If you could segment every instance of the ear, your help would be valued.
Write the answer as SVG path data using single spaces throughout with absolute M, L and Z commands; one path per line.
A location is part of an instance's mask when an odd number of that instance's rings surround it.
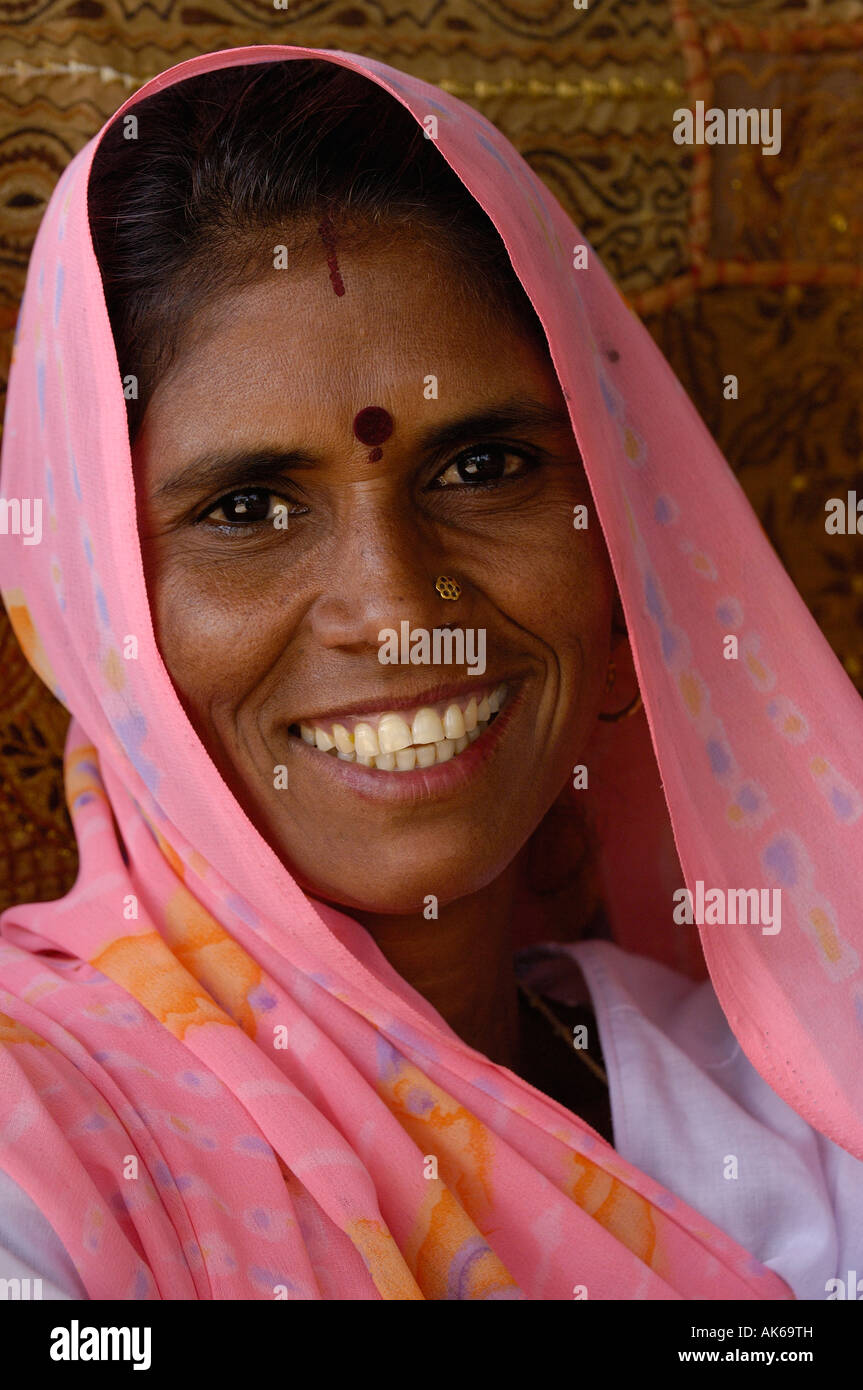
M 611 713 L 624 708 L 638 693 L 638 683 L 633 660 L 624 613 L 619 593 L 615 592 L 612 614 L 611 637 L 609 660 L 613 664 L 614 678 L 602 697 L 600 709 L 603 714 Z
M 611 638 L 612 656 L 621 637 L 627 638 L 627 627 L 619 591 L 615 588 L 612 611 Z

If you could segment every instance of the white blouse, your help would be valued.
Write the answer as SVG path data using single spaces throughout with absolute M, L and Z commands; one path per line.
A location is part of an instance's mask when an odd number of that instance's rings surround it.
M 521 952 L 516 963 L 521 978 L 534 989 L 565 1004 L 582 1002 L 574 990 L 574 959 L 590 992 L 608 1076 L 615 1148 L 625 1158 L 703 1214 L 783 1278 L 800 1299 L 857 1298 L 857 1277 L 863 1298 L 863 1163 L 813 1129 L 773 1092 L 745 1057 L 728 1025 L 709 981 L 697 985 L 659 963 L 627 953 L 606 940 L 566 945 L 550 943 Z M 82 1300 L 88 1297 L 68 1255 L 48 1222 L 20 1187 L 0 1171 L 0 1280 L 41 1278 L 41 1298 Z M 0 1298 L 15 1296 L 0 1282 Z

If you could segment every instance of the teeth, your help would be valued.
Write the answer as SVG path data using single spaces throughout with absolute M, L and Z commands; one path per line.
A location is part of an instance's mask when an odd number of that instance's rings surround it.
M 300 735 L 304 742 L 335 758 L 386 771 L 407 771 L 445 762 L 466 750 L 486 729 L 491 718 L 499 712 L 507 697 L 507 685 L 503 683 L 479 701 L 472 695 L 464 709 L 453 701 L 442 715 L 430 707 L 419 708 L 410 726 L 402 715 L 392 712 L 382 715 L 375 725 L 367 721 L 357 723 L 351 731 L 341 724 L 333 724 L 331 733 L 326 729 L 304 724 L 299 725 Z
M 385 714 L 379 721 L 377 733 L 379 745 L 382 753 L 391 754 L 407 749 L 413 742 L 411 729 L 404 719 L 397 714 Z
M 354 732 L 355 747 L 358 758 L 361 754 L 363 758 L 373 758 L 381 751 L 376 732 L 369 723 L 360 723 L 356 725 Z
M 339 754 L 350 754 L 355 752 L 355 747 L 354 736 L 345 729 L 342 725 L 337 724 L 333 726 L 333 737 Z
M 429 745 L 443 740 L 445 736 L 444 727 L 439 715 L 432 709 L 425 708 L 418 711 L 413 721 L 411 742 L 416 745 Z
M 464 716 L 458 705 L 452 704 L 447 709 L 444 718 L 444 731 L 447 739 L 456 740 L 465 734 L 465 723 Z

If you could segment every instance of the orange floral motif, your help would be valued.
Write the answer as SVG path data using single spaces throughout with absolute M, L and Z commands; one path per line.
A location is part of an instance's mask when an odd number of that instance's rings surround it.
M 71 806 L 74 801 L 84 793 L 89 793 L 105 802 L 106 798 L 101 781 L 96 779 L 87 764 L 99 767 L 99 755 L 97 750 L 92 744 L 78 748 L 68 755 L 64 764 L 64 779 L 67 804 Z
M 112 647 L 108 651 L 103 661 L 102 670 L 106 680 L 111 687 L 116 690 L 122 690 L 125 684 L 126 675 L 123 663 L 116 649 Z
M 378 1088 L 389 1108 L 423 1153 L 430 1152 L 436 1154 L 440 1174 L 447 1186 L 455 1192 L 462 1206 L 480 1230 L 484 1230 L 493 1202 L 491 1168 L 493 1153 L 493 1137 L 477 1118 L 408 1062 L 402 1062 L 397 1078 L 379 1081 Z
M 410 1272 L 392 1236 L 380 1222 L 369 1219 L 358 1219 L 347 1224 L 346 1233 L 359 1251 L 382 1299 L 389 1301 L 422 1301 L 424 1296 Z
M 148 932 L 117 939 L 92 959 L 92 965 L 124 988 L 178 1038 L 183 1039 L 189 1028 L 213 1022 L 234 1026 L 230 1019 L 175 957 L 157 932 Z
M 431 1189 L 418 1223 L 424 1235 L 420 1243 L 412 1242 L 413 1250 L 405 1253 L 426 1299 L 438 1301 L 451 1297 L 450 1280 L 453 1263 L 465 1245 L 479 1237 L 479 1233 L 447 1187 L 429 1182 Z M 470 1264 L 468 1279 L 470 1292 L 464 1296 L 481 1301 L 500 1289 L 516 1287 L 515 1281 L 493 1250 L 488 1250 Z
M 682 697 L 692 717 L 696 717 L 700 714 L 703 703 L 703 686 L 698 676 L 689 669 L 680 673 L 678 682 Z
M 815 907 L 810 910 L 809 918 L 823 953 L 829 962 L 834 964 L 842 959 L 842 949 L 837 937 L 835 929 L 822 909 Z
M 179 886 L 166 905 L 164 934 L 177 959 L 206 989 L 249 1036 L 254 1037 L 256 1032 L 256 1016 L 248 999 L 249 994 L 261 984 L 262 970 L 186 888 Z
M 144 816 L 152 832 L 162 854 L 175 874 L 181 881 L 185 881 L 185 866 L 183 861 L 174 849 L 148 817 Z
M 21 1023 L 0 1012 L 0 1044 L 12 1044 L 29 1043 L 41 1047 L 49 1046 L 47 1041 Z
M 582 1155 L 572 1154 L 571 1159 L 576 1174 L 564 1184 L 564 1189 L 576 1204 L 631 1251 L 648 1266 L 656 1268 L 657 1244 L 655 1227 L 650 1203 Z
M 189 856 L 189 867 L 202 879 L 206 878 L 207 873 L 209 866 L 205 858 L 198 851 L 192 851 Z
M 32 619 L 22 591 L 18 587 L 3 592 L 2 597 L 13 630 L 20 646 L 28 661 L 42 681 L 55 693 L 58 688 L 58 683 Z
M 634 462 L 640 458 L 644 450 L 643 442 L 630 426 L 626 426 L 624 432 L 624 445 L 626 454 L 629 459 Z

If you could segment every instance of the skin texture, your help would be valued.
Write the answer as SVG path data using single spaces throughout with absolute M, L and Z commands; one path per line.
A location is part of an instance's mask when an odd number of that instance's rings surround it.
M 400 233 L 360 252 L 338 243 L 338 265 L 344 294 L 334 294 L 325 248 L 220 303 L 217 316 L 204 315 L 152 397 L 133 448 L 142 550 L 160 651 L 192 724 L 246 812 L 308 891 L 361 919 L 398 972 L 431 1001 L 461 1037 L 497 1060 L 517 1068 L 516 990 L 512 966 L 512 897 L 523 868 L 523 847 L 566 783 L 594 724 L 603 693 L 609 651 L 613 582 L 561 391 L 550 360 L 523 331 L 463 300 L 450 261 Z M 464 668 L 380 665 L 378 632 L 404 621 L 430 630 L 451 623 L 486 630 L 487 668 L 477 685 L 508 680 L 518 686 L 519 704 L 492 757 L 452 793 L 395 805 L 372 801 L 322 775 L 319 758 L 287 732 L 290 725 L 363 703 L 368 708 L 467 678 Z M 236 529 L 237 503 L 216 505 L 242 483 L 188 479 L 188 471 L 203 454 L 239 448 L 306 451 L 316 461 L 287 468 L 272 464 L 253 484 L 260 523 Z M 432 427 L 515 397 L 534 399 L 561 416 L 557 425 L 515 424 L 495 435 L 472 433 L 431 453 L 421 437 Z M 372 405 L 390 412 L 394 430 L 381 448 L 371 451 L 352 432 L 357 413 Z M 506 479 L 490 487 L 464 480 L 456 460 L 472 467 L 491 451 Z M 439 574 L 457 576 L 463 592 L 457 604 L 442 601 L 433 586 Z M 589 530 L 573 530 L 573 505 L 589 504 Z M 439 899 L 439 920 L 425 920 L 422 902 L 431 893 Z M 424 398 L 424 377 L 438 378 L 438 400 Z M 288 768 L 288 789 L 273 788 L 277 765 Z M 286 529 L 272 525 L 278 504 L 288 508 Z

